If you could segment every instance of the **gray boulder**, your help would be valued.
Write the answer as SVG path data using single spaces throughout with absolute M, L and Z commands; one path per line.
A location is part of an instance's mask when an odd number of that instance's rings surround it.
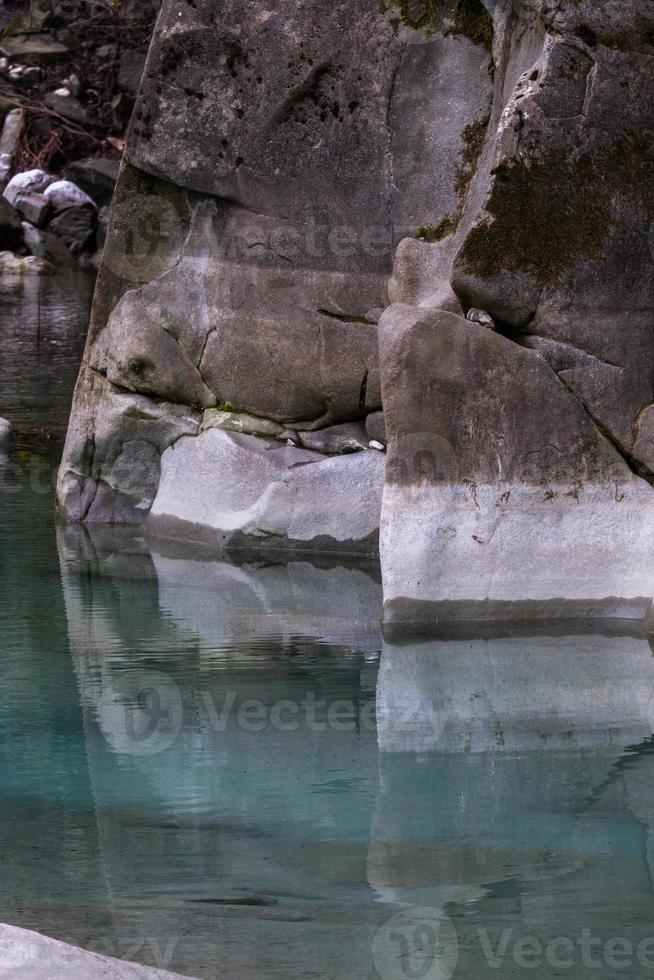
M 57 40 L 51 35 L 43 33 L 35 33 L 33 34 L 17 34 L 4 37 L 0 43 L 0 50 L 8 59 L 25 64 L 51 64 L 63 61 L 68 57 L 70 52 L 66 45 Z
M 65 266 L 71 265 L 73 261 L 72 253 L 60 239 L 46 231 L 35 227 L 26 221 L 22 224 L 24 244 L 33 255 L 46 260 L 54 265 Z
M 12 250 L 18 248 L 22 242 L 22 227 L 20 217 L 15 210 L 4 198 L 0 198 L 0 249 Z
M 94 210 L 95 204 L 91 197 L 70 180 L 57 180 L 48 185 L 43 194 L 50 204 L 55 214 L 73 207 L 88 207 Z
M 82 205 L 84 206 L 71 207 L 55 215 L 48 225 L 49 232 L 61 239 L 74 255 L 79 254 L 91 240 L 95 230 L 97 217 L 94 206 Z
M 449 312 L 425 312 L 413 307 L 395 305 L 382 317 L 380 341 L 383 392 L 389 444 L 380 544 L 385 588 L 385 617 L 388 622 L 409 625 L 475 620 L 614 617 L 643 618 L 650 605 L 649 570 L 654 559 L 654 487 L 634 474 L 622 456 L 592 422 L 578 398 L 562 382 L 541 355 Z
M 65 176 L 88 194 L 99 208 L 109 204 L 111 200 L 118 175 L 119 164 L 117 160 L 105 158 L 89 158 L 84 160 L 76 161 L 68 165 L 65 170 Z
M 39 193 L 32 191 L 25 191 L 18 194 L 15 199 L 14 207 L 28 222 L 37 227 L 45 226 L 51 214 L 51 207 L 50 203 L 44 194 Z
M 3 197 L 15 208 L 18 196 L 27 193 L 42 193 L 54 179 L 54 178 L 41 169 L 33 169 L 16 174 L 8 183 L 3 192 Z
M 295 447 L 280 446 L 276 441 L 209 428 L 196 437 L 178 439 L 162 456 L 160 485 L 146 524 L 152 533 L 171 537 L 204 541 L 225 547 L 292 548 L 335 551 L 366 555 L 376 555 L 385 459 L 381 454 L 370 451 L 330 457 Z
M 117 84 L 119 88 L 132 98 L 136 97 L 144 68 L 147 52 L 141 50 L 129 49 L 122 53 L 119 63 Z
M 85 109 L 81 102 L 69 91 L 65 89 L 59 89 L 47 95 L 45 99 L 46 105 L 62 116 L 76 123 L 85 123 L 87 120 L 87 114 Z
M 350 498 L 352 468 L 384 467 L 384 454 L 364 452 L 330 458 L 298 446 L 280 447 L 278 427 L 300 431 L 305 445 L 330 451 L 329 428 L 367 423 L 366 440 L 384 446 L 382 422 L 388 431 L 388 469 L 381 537 L 388 619 L 572 615 L 642 616 L 650 599 L 654 415 L 654 197 L 653 13 L 636 0 L 599 4 L 591 0 L 453 0 L 419 5 L 284 0 L 254 17 L 246 0 L 208 0 L 183 8 L 165 0 L 146 63 L 116 191 L 71 432 L 88 431 L 97 410 L 97 379 L 133 397 L 258 418 L 275 436 L 236 434 L 213 426 L 168 448 L 151 520 L 171 521 L 176 534 L 242 535 L 258 543 L 309 541 L 340 549 L 332 501 L 327 521 L 307 506 L 297 522 L 290 489 L 304 502 L 310 474 L 328 474 L 329 493 Z M 91 462 L 66 448 L 61 478 L 90 485 L 105 462 L 98 446 Z M 113 487 L 93 513 L 107 520 L 136 519 Z M 110 413 L 107 446 L 124 444 L 125 416 Z M 347 541 L 359 540 L 374 508 L 353 515 Z M 63 515 L 84 520 L 77 497 L 59 494 Z M 156 480 L 138 497 L 145 517 Z M 196 474 L 193 494 L 185 494 L 187 471 Z M 230 474 L 248 503 L 229 490 Z

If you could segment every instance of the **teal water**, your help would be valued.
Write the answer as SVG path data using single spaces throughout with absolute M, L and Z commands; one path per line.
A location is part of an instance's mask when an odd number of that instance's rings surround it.
M 407 643 L 384 641 L 378 627 L 380 588 L 375 569 L 305 562 L 231 564 L 128 534 L 56 530 L 44 460 L 23 449 L 0 472 L 0 658 L 0 919 L 96 950 L 203 978 L 331 978 L 644 977 L 654 975 L 654 744 L 654 665 L 648 641 L 637 634 L 520 635 Z
M 21 441 L 12 457 L 0 463 L 0 919 L 91 949 L 204 979 L 483 980 L 487 978 L 641 978 L 654 976 L 654 661 L 648 639 L 630 630 L 523 633 L 408 642 L 381 636 L 381 588 L 377 568 L 303 560 L 233 563 L 127 532 L 55 528 L 53 509 L 55 453 L 45 456 Z M 84 337 L 91 281 L 63 276 L 4 282 L 0 327 L 0 412 L 27 433 L 63 434 Z

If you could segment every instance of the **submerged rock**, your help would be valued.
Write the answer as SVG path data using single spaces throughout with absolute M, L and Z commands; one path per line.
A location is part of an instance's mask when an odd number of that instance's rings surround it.
M 8 251 L 0 251 L 0 272 L 19 274 L 42 273 L 49 274 L 55 271 L 53 267 L 47 260 L 32 255 L 24 256 L 20 256 Z
M 90 952 L 55 940 L 28 930 L 9 925 L 0 925 L 0 968 L 5 976 L 11 976 L 12 980 L 50 980 L 58 976 L 78 977 L 87 980 L 169 980 L 184 980 L 180 975 Z

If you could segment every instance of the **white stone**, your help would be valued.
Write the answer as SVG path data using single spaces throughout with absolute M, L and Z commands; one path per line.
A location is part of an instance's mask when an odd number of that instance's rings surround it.
M 380 539 L 386 620 L 394 622 L 490 618 L 508 618 L 489 614 L 489 604 L 512 603 L 511 618 L 613 618 L 642 620 L 651 607 L 654 578 L 654 489 L 635 477 L 623 483 L 562 487 L 548 497 L 542 487 L 522 484 L 500 490 L 491 485 L 398 486 L 389 482 L 384 491 Z
M 333 547 L 368 554 L 375 550 L 371 542 L 378 528 L 386 457 L 367 450 L 349 455 L 328 457 L 296 447 L 280 446 L 253 436 L 235 434 L 209 428 L 199 436 L 181 438 L 162 455 L 161 480 L 148 522 L 152 530 L 167 533 L 183 522 L 187 536 L 218 538 L 227 541 L 235 535 L 250 535 L 254 544 L 266 538 L 277 538 L 280 547 L 292 542 L 310 543 L 313 539 L 331 539 Z
M 130 962 L 92 953 L 52 939 L 31 931 L 9 925 L 0 925 L 0 980 L 59 980 L 63 977 L 80 980 L 184 980 L 180 975 Z
M 45 260 L 32 255 L 21 257 L 9 251 L 2 251 L 0 254 L 0 272 L 20 275 L 24 273 L 52 273 L 53 267 Z
M 54 178 L 41 169 L 32 169 L 15 175 L 9 182 L 4 190 L 3 195 L 13 207 L 15 205 L 18 197 L 21 193 L 28 192 L 43 192 L 54 180 Z
M 64 180 L 57 180 L 50 184 L 45 190 L 44 195 L 52 206 L 55 212 L 61 211 L 71 207 L 84 206 L 90 206 L 95 210 L 96 206 L 92 199 L 72 181 Z
M 385 452 L 385 448 L 382 443 L 372 439 L 369 443 L 369 448 L 376 451 L 381 452 Z

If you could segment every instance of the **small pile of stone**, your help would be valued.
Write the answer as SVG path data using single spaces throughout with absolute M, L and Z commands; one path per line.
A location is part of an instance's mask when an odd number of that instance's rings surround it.
M 69 180 L 56 178 L 42 170 L 35 169 L 14 175 L 3 192 L 3 207 L 0 211 L 0 221 L 4 214 L 6 226 L 16 229 L 16 222 L 12 220 L 11 210 L 5 214 L 8 204 L 22 225 L 22 241 L 32 255 L 60 264 L 94 248 L 98 221 L 98 209 L 93 199 L 75 183 Z

